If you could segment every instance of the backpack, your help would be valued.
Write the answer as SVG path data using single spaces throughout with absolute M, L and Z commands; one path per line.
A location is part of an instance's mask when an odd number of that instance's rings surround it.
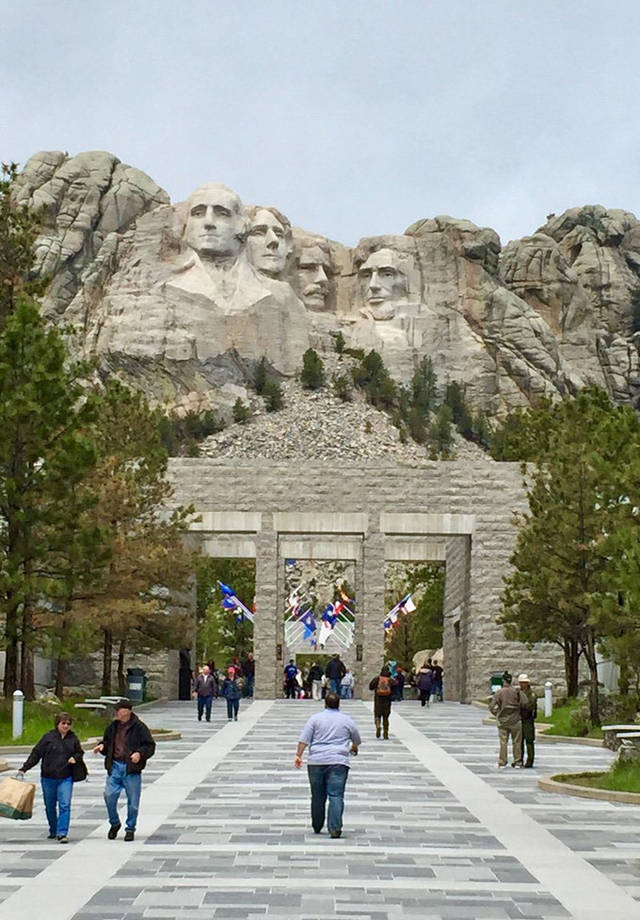
M 380 676 L 378 681 L 377 692 L 378 696 L 391 696 L 391 678 L 384 676 Z

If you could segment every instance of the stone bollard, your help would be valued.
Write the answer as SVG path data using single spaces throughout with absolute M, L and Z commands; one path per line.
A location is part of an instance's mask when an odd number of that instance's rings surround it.
M 12 726 L 12 736 L 14 740 L 20 738 L 23 732 L 24 693 L 20 690 L 16 690 L 13 694 L 13 708 L 12 715 L 13 719 Z
M 552 682 L 549 680 L 545 682 L 544 705 L 544 711 L 545 717 L 550 717 L 553 711 L 552 694 Z

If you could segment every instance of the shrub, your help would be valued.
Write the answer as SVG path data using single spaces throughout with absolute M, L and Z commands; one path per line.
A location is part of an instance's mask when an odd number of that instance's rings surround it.
M 301 381 L 304 388 L 312 390 L 317 390 L 324 386 L 325 380 L 325 375 L 323 362 L 317 353 L 313 348 L 309 348 L 303 355 L 303 364 L 301 374 Z
M 346 373 L 343 374 L 334 374 L 332 379 L 334 392 L 336 396 L 344 402 L 352 401 L 352 388 L 350 376 Z
M 283 399 L 282 390 L 280 384 L 274 378 L 268 378 L 263 389 L 263 395 L 268 413 L 280 410 L 283 406 Z
M 243 424 L 249 419 L 250 413 L 249 407 L 245 405 L 239 396 L 232 409 L 233 418 L 236 423 Z
M 396 385 L 389 375 L 378 352 L 372 350 L 363 358 L 358 366 L 353 371 L 353 380 L 356 385 L 364 390 L 369 403 L 378 408 L 388 410 L 394 407 L 397 397 L 397 389 Z
M 334 336 L 334 346 L 336 354 L 342 355 L 345 349 L 346 343 L 345 339 L 342 332 L 338 331 Z
M 254 386 L 255 392 L 259 395 L 263 395 L 264 393 L 268 378 L 266 360 L 264 356 L 257 366 L 254 376 Z

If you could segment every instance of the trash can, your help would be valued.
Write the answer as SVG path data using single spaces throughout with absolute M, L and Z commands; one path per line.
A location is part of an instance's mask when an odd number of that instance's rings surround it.
M 492 673 L 490 680 L 490 691 L 492 695 L 499 690 L 503 685 L 503 673 L 501 672 L 499 673 Z
M 137 667 L 127 669 L 127 686 L 128 698 L 133 702 L 143 702 L 146 694 L 146 678 L 144 669 Z

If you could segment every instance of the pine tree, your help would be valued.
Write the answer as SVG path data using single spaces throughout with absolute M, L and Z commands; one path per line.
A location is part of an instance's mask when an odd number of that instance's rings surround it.
M 593 725 L 599 725 L 599 703 L 596 647 L 611 629 L 611 605 L 631 572 L 629 553 L 637 543 L 634 503 L 640 492 L 631 492 L 632 483 L 626 476 L 625 456 L 630 461 L 640 453 L 640 424 L 631 407 L 614 407 L 605 392 L 592 387 L 565 401 L 523 413 L 520 440 L 533 452 L 536 466 L 529 474 L 528 489 L 529 514 L 519 516 L 520 528 L 511 561 L 515 569 L 505 581 L 501 619 L 508 637 L 529 643 L 548 641 L 560 645 L 564 654 L 568 694 L 575 695 L 578 683 L 578 660 L 583 655 L 590 672 L 590 718 Z M 622 539 L 624 544 L 616 546 L 615 539 Z
M 0 535 L 0 612 L 4 620 L 6 655 L 4 691 L 7 696 L 15 690 L 19 679 L 27 696 L 33 696 L 32 655 L 35 643 L 34 607 L 50 590 L 60 543 L 71 543 L 78 538 L 78 506 L 75 495 L 77 485 L 96 463 L 96 448 L 91 436 L 91 426 L 95 418 L 95 399 L 80 385 L 85 366 L 69 361 L 63 339 L 56 330 L 46 328 L 36 305 L 23 293 L 16 293 L 0 337 Z M 22 649 L 22 675 L 17 670 L 20 645 Z
M 263 390 L 263 394 L 265 401 L 267 411 L 272 412 L 279 411 L 283 406 L 283 398 L 281 386 L 275 378 L 269 378 L 266 383 Z
M 254 376 L 254 386 L 255 392 L 259 395 L 263 395 L 268 378 L 267 366 L 265 357 L 263 357 L 257 365 Z
M 316 390 L 322 388 L 325 382 L 325 375 L 323 362 L 317 353 L 313 348 L 309 348 L 303 355 L 303 364 L 300 378 L 304 389 Z
M 115 646 L 119 647 L 120 670 L 128 649 L 151 649 L 177 647 L 183 642 L 188 620 L 187 614 L 176 613 L 182 591 L 187 587 L 195 565 L 193 554 L 185 546 L 183 540 L 191 513 L 191 508 L 177 508 L 168 517 L 162 513 L 170 504 L 172 489 L 166 478 L 167 456 L 159 435 L 157 414 L 150 410 L 143 395 L 131 391 L 112 379 L 108 384 L 102 400 L 97 430 L 98 462 L 86 485 L 99 497 L 91 515 L 95 525 L 108 533 L 109 560 L 103 571 L 99 585 L 74 602 L 76 613 L 89 619 L 101 631 L 103 656 L 103 693 L 110 693 L 112 660 Z
M 424 418 L 436 408 L 437 394 L 437 378 L 434 370 L 432 361 L 430 357 L 423 357 L 418 367 L 414 373 L 411 383 L 411 392 L 413 405 L 417 408 Z

